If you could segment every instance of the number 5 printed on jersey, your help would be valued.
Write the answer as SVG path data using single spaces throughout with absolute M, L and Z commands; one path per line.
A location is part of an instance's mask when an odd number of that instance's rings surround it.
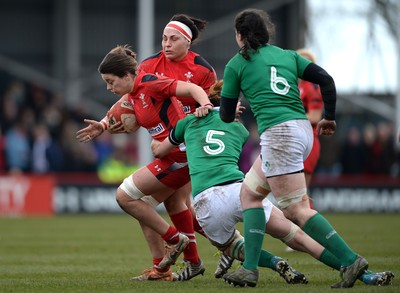
M 213 150 L 209 145 L 204 146 L 203 149 L 206 153 L 211 155 L 215 155 L 219 154 L 224 151 L 225 147 L 225 145 L 222 140 L 214 137 L 220 135 L 225 135 L 225 132 L 221 131 L 213 130 L 209 130 L 207 133 L 206 139 L 206 143 L 215 145 L 215 143 L 218 146 L 215 150 L 215 146 L 214 146 Z

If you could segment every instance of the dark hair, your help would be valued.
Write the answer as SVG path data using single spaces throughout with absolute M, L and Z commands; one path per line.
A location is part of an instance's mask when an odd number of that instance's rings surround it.
M 192 32 L 192 39 L 191 43 L 193 43 L 199 37 L 200 33 L 204 30 L 206 25 L 207 25 L 207 21 L 205 20 L 199 19 L 183 14 L 177 14 L 172 17 L 170 21 L 178 21 L 183 23 L 189 27 Z
M 271 20 L 269 15 L 264 10 L 256 9 L 246 9 L 237 14 L 235 18 L 235 28 L 237 32 L 241 34 L 242 38 L 244 44 L 240 51 L 242 55 L 246 60 L 250 60 L 249 52 L 250 54 L 250 50 L 257 51 L 259 47 L 268 43 L 271 37 L 275 31 L 275 27 Z
M 223 84 L 223 80 L 217 80 L 210 88 L 208 96 L 211 102 L 214 106 L 219 106 L 221 97 L 220 96 L 222 89 Z
M 130 49 L 128 45 L 119 45 L 112 49 L 104 58 L 98 67 L 98 71 L 102 74 L 112 74 L 117 76 L 121 78 L 128 73 L 135 75 L 136 73 L 137 65 L 136 54 Z

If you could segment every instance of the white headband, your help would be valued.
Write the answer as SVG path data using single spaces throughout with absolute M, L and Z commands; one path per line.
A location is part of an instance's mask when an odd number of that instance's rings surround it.
M 177 21 L 172 21 L 168 23 L 165 28 L 170 28 L 175 30 L 182 34 L 190 43 L 192 39 L 192 32 L 190 28 L 188 26 L 181 22 Z

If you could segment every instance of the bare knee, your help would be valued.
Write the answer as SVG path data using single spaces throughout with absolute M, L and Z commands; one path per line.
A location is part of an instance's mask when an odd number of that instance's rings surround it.
M 164 201 L 164 204 L 167 211 L 170 215 L 176 214 L 188 209 L 187 205 L 186 204 L 186 200 L 178 197 L 179 198 L 175 198 L 174 194 L 173 196 L 169 197 L 168 200 Z
M 287 207 L 282 210 L 286 218 L 287 218 L 302 228 L 309 218 L 313 216 L 313 215 L 317 213 L 315 210 L 311 209 L 308 202 L 299 202 L 297 203 Z
M 116 192 L 116 200 L 118 204 L 121 208 L 123 210 L 128 214 L 134 216 L 135 216 L 137 207 L 136 208 L 138 199 L 134 199 L 129 196 L 120 188 L 118 188 Z

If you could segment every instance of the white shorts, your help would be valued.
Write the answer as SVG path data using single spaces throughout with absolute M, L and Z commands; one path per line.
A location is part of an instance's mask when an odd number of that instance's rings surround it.
M 307 158 L 311 151 L 313 143 L 313 131 L 310 122 L 304 119 L 305 120 L 290 120 L 271 127 L 265 130 L 260 137 L 261 154 L 262 164 L 262 170 L 265 176 L 269 177 L 297 172 L 304 169 L 304 160 Z
M 221 186 L 216 186 L 209 188 L 195 196 L 193 203 L 197 220 L 209 239 L 220 244 L 225 244 L 230 239 L 234 232 L 236 223 L 243 221 L 243 214 L 240 199 L 240 195 L 241 183 L 234 183 Z M 264 199 L 263 204 L 267 223 L 269 220 L 272 209 L 272 204 L 268 199 Z

